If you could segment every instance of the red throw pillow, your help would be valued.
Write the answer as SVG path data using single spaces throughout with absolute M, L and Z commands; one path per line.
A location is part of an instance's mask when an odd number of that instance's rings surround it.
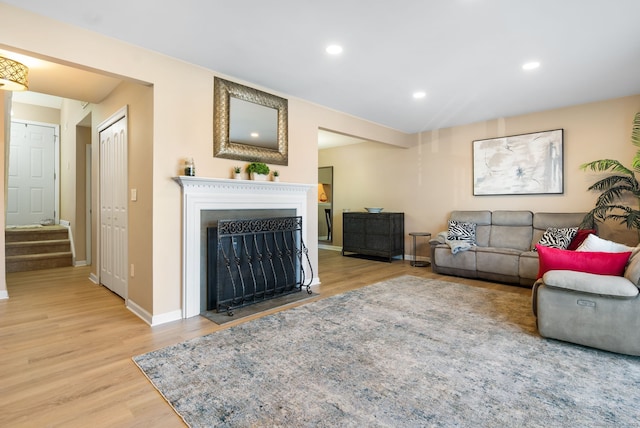
M 547 247 L 535 244 L 539 255 L 539 267 L 538 278 L 541 278 L 548 270 L 567 270 L 606 275 L 622 276 L 627 262 L 632 252 L 611 253 L 603 252 L 580 252 Z
M 567 248 L 567 250 L 576 250 L 580 245 L 586 239 L 589 234 L 592 234 L 597 235 L 597 231 L 594 229 L 578 229 L 577 233 L 576 234 Z

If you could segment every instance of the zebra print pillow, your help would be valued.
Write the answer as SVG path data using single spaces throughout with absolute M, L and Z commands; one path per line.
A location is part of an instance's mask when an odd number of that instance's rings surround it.
M 456 240 L 463 241 L 475 244 L 476 238 L 476 224 L 468 222 L 461 222 L 454 220 L 449 220 L 448 225 L 447 240 Z
M 538 244 L 547 247 L 561 249 L 566 250 L 577 233 L 578 227 L 564 228 L 547 228 L 540 240 L 539 239 Z

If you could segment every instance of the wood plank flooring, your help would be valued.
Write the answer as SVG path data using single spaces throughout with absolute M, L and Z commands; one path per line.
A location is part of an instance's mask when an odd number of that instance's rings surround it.
M 131 357 L 192 338 L 203 335 L 280 310 L 276 309 L 219 327 L 201 316 L 170 323 L 152 328 L 126 309 L 122 299 L 105 288 L 89 281 L 89 267 L 79 267 L 7 274 L 9 299 L 0 301 L 0 426 L 15 427 L 183 427 L 182 421 L 132 362 Z M 411 267 L 408 261 L 381 262 L 352 257 L 343 257 L 336 251 L 320 250 L 319 273 L 322 283 L 314 291 L 319 291 L 319 299 L 401 275 L 408 274 L 428 278 L 441 278 L 470 285 L 529 295 L 530 289 L 436 275 L 428 268 Z

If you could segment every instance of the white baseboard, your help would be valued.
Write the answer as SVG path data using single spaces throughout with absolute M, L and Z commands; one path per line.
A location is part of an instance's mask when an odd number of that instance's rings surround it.
M 182 320 L 182 310 L 176 310 L 170 312 L 158 315 L 153 315 L 151 326 L 155 326 L 175 321 Z
M 97 276 L 93 273 L 90 273 L 89 278 L 89 280 L 95 284 L 99 284 L 99 280 Z
M 88 266 L 86 260 L 82 260 L 80 261 L 75 261 L 74 263 L 74 267 Z
M 182 319 L 182 311 L 178 310 L 158 315 L 153 315 L 151 314 L 139 305 L 132 301 L 133 300 L 128 299 L 126 305 L 129 310 L 148 324 L 152 327 L 170 322 L 176 321 Z
M 9 299 L 8 291 L 6 290 L 0 290 L 0 300 Z
M 127 309 L 128 309 L 137 316 L 150 325 L 152 324 L 152 315 L 147 311 L 137 304 L 131 300 L 127 298 L 126 305 Z

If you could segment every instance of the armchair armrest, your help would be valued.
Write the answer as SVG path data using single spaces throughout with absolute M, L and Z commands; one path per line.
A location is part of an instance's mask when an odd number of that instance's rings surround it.
M 561 288 L 586 293 L 617 297 L 624 297 L 629 298 L 636 297 L 639 292 L 638 288 L 630 281 L 623 276 L 603 275 L 575 271 L 561 270 L 552 270 L 545 273 L 542 279 L 545 285 L 552 287 Z

